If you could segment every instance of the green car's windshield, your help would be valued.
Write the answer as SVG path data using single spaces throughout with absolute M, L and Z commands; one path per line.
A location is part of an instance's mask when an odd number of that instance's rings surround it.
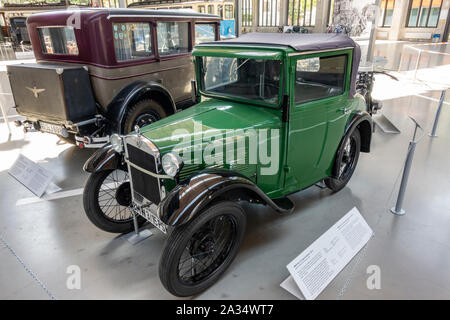
M 201 70 L 202 82 L 202 91 L 207 94 L 237 98 L 259 102 L 270 105 L 278 105 L 281 82 L 281 73 L 282 65 L 280 60 L 272 60 L 245 58 L 215 57 L 204 56 L 200 60 L 202 64 Z

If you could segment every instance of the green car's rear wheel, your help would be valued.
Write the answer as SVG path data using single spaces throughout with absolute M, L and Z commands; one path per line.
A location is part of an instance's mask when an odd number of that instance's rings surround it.
M 225 201 L 216 204 L 208 208 L 187 224 L 176 227 L 168 239 L 160 261 L 159 270 L 159 275 L 162 283 L 167 290 L 174 295 L 182 297 L 195 295 L 200 293 L 215 283 L 230 265 L 238 252 L 243 239 L 246 223 L 246 216 L 244 211 L 236 202 Z
M 349 135 L 341 146 L 336 155 L 333 170 L 335 177 L 330 177 L 324 180 L 327 187 L 336 192 L 344 188 L 352 176 L 355 170 L 359 157 L 361 145 L 361 140 L 359 131 L 356 127 L 350 135 Z

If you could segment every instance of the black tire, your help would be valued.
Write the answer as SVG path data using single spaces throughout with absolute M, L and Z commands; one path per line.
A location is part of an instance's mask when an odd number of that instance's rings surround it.
M 139 125 L 141 127 L 157 121 L 167 116 L 163 108 L 159 103 L 154 100 L 149 99 L 145 99 L 139 101 L 128 109 L 125 119 L 123 130 L 124 134 L 127 134 L 135 130 L 134 129 L 135 125 Z
M 115 170 L 106 170 L 101 172 L 92 173 L 88 179 L 84 189 L 83 198 L 83 204 L 86 215 L 93 224 L 103 231 L 114 233 L 127 233 L 133 231 L 134 227 L 131 210 L 126 206 L 120 205 L 117 199 L 117 189 L 121 184 L 117 183 L 118 187 L 109 189 L 108 185 L 104 185 L 105 181 L 109 181 L 109 176 L 114 174 Z M 107 214 L 109 214 L 111 210 L 115 210 L 113 213 L 117 216 L 118 212 L 122 212 L 127 213 L 127 216 L 120 216 L 117 220 Z M 107 196 L 111 193 L 110 199 L 100 199 L 100 192 L 104 192 Z M 145 223 L 145 219 L 138 215 L 138 225 L 140 226 Z M 102 204 L 106 200 L 108 205 L 106 209 Z M 115 189 L 115 200 L 112 195 Z M 103 185 L 104 189 L 100 190 Z M 131 199 L 131 191 L 129 196 Z
M 360 134 L 359 130 L 356 127 L 350 135 L 349 135 L 336 153 L 334 166 L 332 172 L 335 174 L 336 178 L 330 177 L 325 179 L 325 183 L 328 188 L 336 192 L 344 188 L 352 176 L 355 170 L 359 157 L 361 145 Z M 350 145 L 350 151 L 346 151 L 346 146 Z
M 202 211 L 198 216 L 188 223 L 175 228 L 167 240 L 159 265 L 159 276 L 162 283 L 167 290 L 172 294 L 179 297 L 183 297 L 192 296 L 200 293 L 215 283 L 231 264 L 239 250 L 244 236 L 246 224 L 246 215 L 241 206 L 234 202 L 228 201 L 224 201 L 213 205 Z M 211 225 L 214 224 L 213 230 L 220 229 L 223 234 L 228 224 L 232 231 L 229 236 L 230 243 L 227 242 L 228 235 L 223 244 L 224 248 L 217 247 L 208 234 L 212 232 Z M 191 259 L 191 272 L 192 278 L 197 277 L 197 280 L 191 280 L 191 282 L 182 278 L 180 267 L 180 262 L 182 255 L 188 251 L 187 257 Z M 213 254 L 218 256 L 201 262 L 205 269 L 197 275 L 192 276 L 192 270 L 196 270 L 192 263 L 192 259 L 200 261 L 198 256 L 202 255 L 208 259 Z M 206 246 L 209 250 L 208 252 L 194 251 L 195 250 L 205 250 Z M 216 227 L 218 222 L 223 224 L 221 228 Z M 219 249 L 217 254 L 213 249 Z M 208 260 L 211 264 L 208 268 Z

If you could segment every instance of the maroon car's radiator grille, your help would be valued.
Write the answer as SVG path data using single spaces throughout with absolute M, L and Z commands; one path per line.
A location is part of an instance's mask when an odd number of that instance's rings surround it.
M 156 205 L 160 204 L 160 191 L 158 179 L 139 170 L 131 166 L 130 167 L 130 172 L 134 194 L 136 200 L 142 202 L 142 196 Z M 128 143 L 127 148 L 129 160 L 132 163 L 148 171 L 155 173 L 157 172 L 156 167 L 156 162 L 154 156 L 139 149 L 129 144 Z

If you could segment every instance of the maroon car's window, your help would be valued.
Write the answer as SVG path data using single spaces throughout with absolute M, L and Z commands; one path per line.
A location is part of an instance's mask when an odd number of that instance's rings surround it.
M 215 41 L 215 25 L 213 24 L 198 24 L 198 22 L 195 26 L 195 44 L 197 44 L 205 42 Z
M 160 56 L 162 56 L 189 52 L 189 22 L 158 22 L 157 24 L 158 52 Z
M 113 23 L 113 33 L 115 52 L 117 61 L 123 61 L 139 59 L 152 56 L 153 54 L 152 50 L 151 29 L 149 23 L 143 23 L 137 22 L 135 23 Z
M 43 53 L 54 54 L 77 55 L 79 53 L 73 27 L 69 27 L 44 27 L 38 28 L 38 32 Z

